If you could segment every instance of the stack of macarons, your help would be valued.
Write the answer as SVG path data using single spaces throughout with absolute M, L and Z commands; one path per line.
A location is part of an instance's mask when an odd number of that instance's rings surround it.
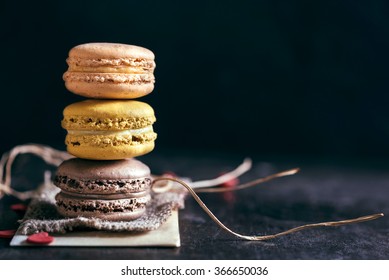
M 62 191 L 56 196 L 58 210 L 64 217 L 94 217 L 109 220 L 130 220 L 140 217 L 145 211 L 147 203 L 150 199 L 151 176 L 149 167 L 134 158 L 153 151 L 156 137 L 152 126 L 156 119 L 152 107 L 146 103 L 133 100 L 151 93 L 155 82 L 153 72 L 155 68 L 154 55 L 150 50 L 138 46 L 109 43 L 88 43 L 71 48 L 67 59 L 68 69 L 63 76 L 66 88 L 72 92 L 90 99 L 69 105 L 63 111 L 62 127 L 68 131 L 65 142 L 68 152 L 76 157 L 62 163 L 58 168 L 54 182 Z

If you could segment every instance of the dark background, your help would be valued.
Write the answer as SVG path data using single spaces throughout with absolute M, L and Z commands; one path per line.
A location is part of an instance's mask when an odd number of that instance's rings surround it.
M 90 42 L 116 42 L 139 45 L 151 49 L 156 55 L 156 86 L 153 94 L 141 99 L 154 107 L 158 120 L 154 128 L 159 135 L 155 151 L 174 149 L 188 149 L 204 152 L 209 150 L 242 154 L 261 154 L 348 157 L 380 157 L 389 155 L 389 113 L 387 108 L 389 99 L 388 59 L 389 3 L 382 0 L 366 1 L 216 1 L 14 1 L 7 0 L 0 3 L 1 99 L 0 117 L 1 123 L 0 153 L 18 144 L 33 142 L 51 145 L 63 149 L 65 132 L 60 126 L 63 108 L 69 104 L 84 99 L 66 91 L 61 75 L 68 69 L 65 61 L 68 51 L 75 45 Z
M 210 220 L 193 199 L 188 198 L 179 216 L 182 247 L 174 250 L 153 248 L 43 248 L 11 248 L 7 239 L 0 239 L 0 259 L 244 259 L 387 259 L 389 254 L 388 230 L 389 140 L 389 80 L 388 76 L 389 24 L 389 2 L 381 0 L 367 1 L 344 0 L 254 1 L 112 1 L 95 0 L 91 1 L 7 1 L 0 1 L 0 136 L 0 153 L 16 145 L 31 142 L 42 143 L 64 149 L 65 132 L 60 125 L 63 107 L 84 99 L 66 91 L 62 77 L 67 68 L 65 60 L 70 49 L 76 45 L 89 42 L 115 42 L 139 45 L 151 49 L 156 55 L 156 88 L 152 94 L 141 99 L 154 107 L 158 119 L 155 128 L 158 135 L 155 151 L 144 157 L 155 175 L 168 170 L 195 180 L 212 178 L 221 172 L 232 169 L 246 156 L 253 157 L 254 167 L 240 179 L 245 182 L 279 171 L 299 166 L 302 170 L 299 174 L 267 183 L 260 187 L 232 193 L 201 195 L 202 199 L 223 223 L 242 234 L 271 234 L 309 223 L 347 219 L 382 212 L 387 216 L 373 222 L 331 229 L 327 228 L 301 232 L 264 243 L 242 242 L 224 233 Z M 42 176 L 43 162 L 32 164 L 23 156 L 13 166 L 14 188 L 33 189 Z M 10 196 L 0 200 L 0 229 L 16 228 L 21 217 L 9 208 L 16 200 Z

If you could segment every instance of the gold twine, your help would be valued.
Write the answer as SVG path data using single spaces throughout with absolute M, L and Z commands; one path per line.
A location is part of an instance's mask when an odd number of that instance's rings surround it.
M 11 168 L 14 161 L 16 157 L 20 154 L 27 154 L 25 153 L 33 154 L 43 159 L 45 162 L 54 166 L 59 166 L 63 161 L 68 159 L 72 157 L 71 155 L 65 152 L 54 149 L 48 146 L 36 144 L 29 144 L 17 146 L 8 152 L 3 154 L 2 158 L 0 160 L 0 199 L 6 194 L 16 197 L 21 200 L 26 200 L 32 198 L 36 191 L 36 190 L 22 192 L 14 190 L 11 186 Z
M 333 227 L 369 221 L 385 216 L 383 213 L 374 214 L 346 220 L 317 223 L 299 226 L 276 234 L 259 236 L 255 235 L 251 236 L 240 234 L 232 230 L 226 226 L 213 214 L 196 193 L 207 192 L 223 192 L 239 190 L 247 188 L 281 177 L 295 174 L 299 171 L 299 167 L 274 174 L 261 178 L 230 188 L 208 188 L 233 178 L 235 178 L 248 171 L 251 167 L 251 159 L 245 159 L 243 163 L 234 170 L 215 179 L 195 182 L 193 184 L 195 190 L 185 182 L 176 178 L 166 177 L 158 177 L 153 180 L 152 189 L 155 192 L 165 192 L 170 190 L 174 182 L 175 182 L 186 188 L 200 206 L 211 218 L 217 225 L 226 231 L 240 238 L 247 240 L 262 241 L 272 239 L 306 229 L 320 227 Z M 11 184 L 11 167 L 17 155 L 28 153 L 33 154 L 41 158 L 47 163 L 58 167 L 63 161 L 73 157 L 67 153 L 54 149 L 48 146 L 32 144 L 17 146 L 7 153 L 3 154 L 0 160 L 0 199 L 6 194 L 14 196 L 21 200 L 26 200 L 30 198 L 35 194 L 37 190 L 21 192 L 12 189 Z M 45 184 L 50 180 L 50 173 L 45 172 Z M 164 180 L 168 184 L 162 185 L 156 184 Z
M 152 190 L 157 182 L 164 181 L 170 181 L 175 182 L 186 188 L 192 196 L 200 206 L 217 225 L 226 231 L 233 235 L 246 240 L 255 241 L 262 241 L 276 238 L 285 235 L 311 228 L 322 227 L 333 227 L 364 222 L 370 221 L 384 216 L 383 213 L 374 214 L 346 220 L 325 222 L 320 223 L 308 224 L 296 227 L 276 234 L 268 235 L 253 235 L 251 236 L 238 233 L 232 230 L 223 224 L 212 212 L 205 204 L 196 193 L 188 184 L 183 181 L 176 178 L 161 177 L 155 179 L 152 184 Z M 246 188 L 255 184 L 253 183 L 260 180 L 256 180 L 243 185 Z M 275 175 L 284 173 L 282 172 L 264 178 L 268 181 L 274 178 Z

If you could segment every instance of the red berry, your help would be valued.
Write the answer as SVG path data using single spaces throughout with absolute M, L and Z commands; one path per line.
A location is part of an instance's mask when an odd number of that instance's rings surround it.
M 0 233 L 0 238 L 12 238 L 16 232 L 16 230 L 1 230 Z
M 30 235 L 27 239 L 27 242 L 37 244 L 49 244 L 54 241 L 54 237 L 50 236 L 47 232 L 41 232 L 39 233 L 34 234 Z

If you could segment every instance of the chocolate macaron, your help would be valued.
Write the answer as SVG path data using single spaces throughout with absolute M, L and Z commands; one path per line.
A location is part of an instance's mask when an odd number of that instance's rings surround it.
M 54 184 L 62 190 L 56 197 L 57 208 L 60 214 L 66 217 L 89 217 L 98 218 L 106 220 L 123 221 L 133 220 L 140 217 L 146 211 L 146 205 L 151 199 L 150 195 L 151 179 L 149 167 L 139 161 L 134 159 L 130 159 L 110 161 L 96 161 L 74 158 L 63 162 L 58 168 L 54 180 Z

